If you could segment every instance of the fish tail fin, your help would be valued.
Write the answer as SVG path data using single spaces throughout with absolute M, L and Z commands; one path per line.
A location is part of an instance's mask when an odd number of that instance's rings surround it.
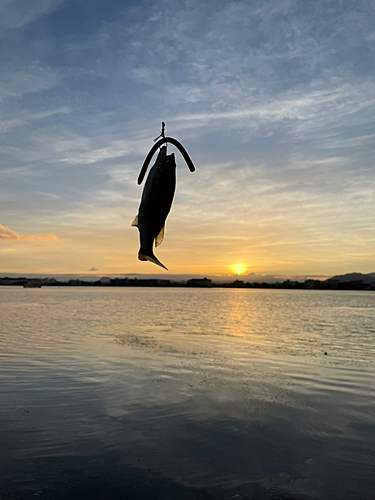
M 156 257 L 152 252 L 151 255 L 148 255 L 144 253 L 140 250 L 138 256 L 139 260 L 144 261 L 149 261 L 163 268 L 168 271 L 168 270 Z

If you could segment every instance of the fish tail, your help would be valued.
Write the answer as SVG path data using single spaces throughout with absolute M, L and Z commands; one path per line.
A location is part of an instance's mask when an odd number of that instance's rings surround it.
M 163 268 L 168 271 L 168 270 L 156 257 L 152 252 L 151 255 L 148 255 L 139 250 L 138 258 L 142 261 L 149 261 Z

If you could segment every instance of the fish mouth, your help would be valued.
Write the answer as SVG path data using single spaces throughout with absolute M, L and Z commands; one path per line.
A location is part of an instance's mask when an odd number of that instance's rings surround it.
M 168 271 L 168 268 L 161 263 L 152 252 L 152 255 L 148 255 L 144 253 L 140 250 L 138 255 L 138 259 L 142 261 L 149 261 L 159 266 Z

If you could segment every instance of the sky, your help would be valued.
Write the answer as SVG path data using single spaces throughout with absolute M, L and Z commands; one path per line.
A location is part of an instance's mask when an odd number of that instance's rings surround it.
M 136 185 L 139 171 L 164 120 L 167 134 L 184 144 L 197 169 L 191 174 L 179 152 L 169 144 L 168 153 L 175 152 L 177 165 L 177 187 L 172 209 L 166 223 L 165 240 L 154 252 L 172 274 L 223 276 L 232 274 L 323 277 L 355 271 L 364 273 L 375 272 L 375 2 L 367 0 L 249 0 L 245 1 L 173 0 L 138 1 L 114 0 L 0 0 L 0 274 L 21 273 L 117 275 L 131 273 L 168 273 L 151 263 L 138 261 L 139 233 L 131 224 L 137 213 L 143 186 Z

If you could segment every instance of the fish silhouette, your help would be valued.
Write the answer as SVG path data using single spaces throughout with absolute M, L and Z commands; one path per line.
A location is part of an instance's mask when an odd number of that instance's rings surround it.
M 176 183 L 176 166 L 174 154 L 167 155 L 167 146 L 161 147 L 162 144 L 169 143 L 174 145 L 179 150 L 191 172 L 195 171 L 194 164 L 185 149 L 180 142 L 173 138 L 165 136 L 165 123 L 162 121 L 161 139 L 156 142 L 149 152 L 142 166 L 138 179 L 138 185 L 142 183 L 148 167 L 155 152 L 160 149 L 157 159 L 149 174 L 144 187 L 138 214 L 131 225 L 138 227 L 140 234 L 140 249 L 138 255 L 139 260 L 146 261 L 150 261 L 168 270 L 156 257 L 153 252 L 153 245 L 155 240 L 155 247 L 161 244 L 164 238 L 165 226 L 166 219 L 170 211 L 175 191 Z
M 155 247 L 159 246 L 162 242 L 164 238 L 165 226 L 165 222 L 171 208 L 176 186 L 176 164 L 174 154 L 167 155 L 167 147 L 163 146 L 160 150 L 155 163 L 150 171 L 144 187 L 138 213 L 131 226 L 138 227 L 140 235 L 140 247 L 138 255 L 139 260 L 144 261 L 150 261 L 168 270 L 157 258 L 154 254 L 153 249 L 153 245 L 155 240 Z

